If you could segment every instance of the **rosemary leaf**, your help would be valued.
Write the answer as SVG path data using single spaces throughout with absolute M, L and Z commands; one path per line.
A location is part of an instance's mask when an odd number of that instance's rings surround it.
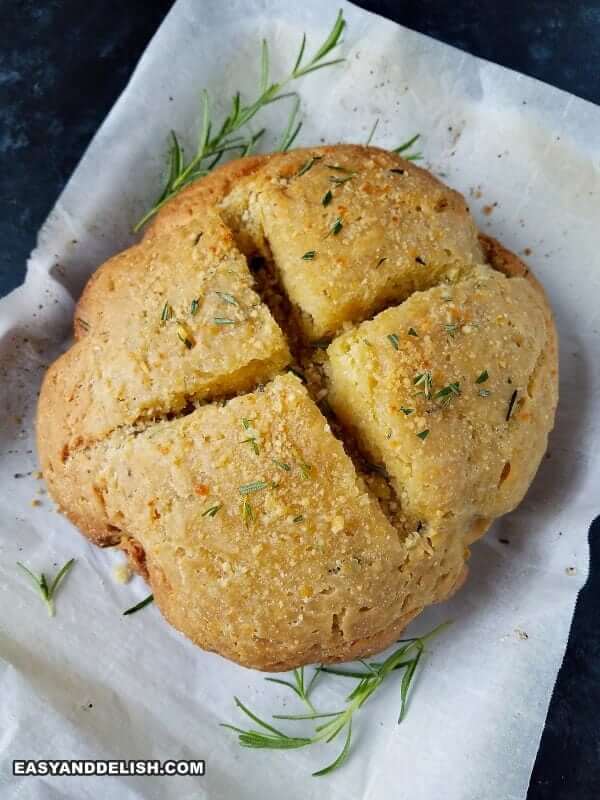
M 506 419 L 507 423 L 510 419 L 513 411 L 514 406 L 517 396 L 517 390 L 515 389 L 512 394 L 510 399 L 508 408 L 506 416 Z
M 130 615 L 142 609 L 153 602 L 154 598 L 153 594 L 150 594 L 140 602 L 124 611 L 122 615 Z
M 203 512 L 201 516 L 203 517 L 207 516 L 213 518 L 218 512 L 222 507 L 222 505 L 221 504 L 217 504 L 212 506 L 208 508 Z
M 46 605 L 49 616 L 54 616 L 55 610 L 54 597 L 60 585 L 75 563 L 75 559 L 73 558 L 64 564 L 50 584 L 49 585 L 44 572 L 38 576 L 22 563 L 18 560 L 17 565 L 32 582 L 41 598 Z
M 266 489 L 270 486 L 269 482 L 262 480 L 257 480 L 239 487 L 239 492 L 241 495 L 245 495 Z
M 299 169 L 295 174 L 294 177 L 300 177 L 307 173 L 314 165 L 317 161 L 322 160 L 323 156 L 311 156 Z
M 388 335 L 387 334 L 387 338 L 390 342 L 394 350 L 398 351 L 399 349 L 399 338 L 397 334 L 393 333 Z
M 238 302 L 234 296 L 228 292 L 220 291 L 215 291 L 215 295 L 216 294 L 226 303 L 235 306 L 239 306 Z

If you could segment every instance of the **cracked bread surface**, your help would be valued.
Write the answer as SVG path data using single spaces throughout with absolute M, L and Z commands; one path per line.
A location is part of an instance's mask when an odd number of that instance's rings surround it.
M 386 647 L 421 609 L 450 595 L 465 579 L 469 544 L 522 499 L 544 452 L 557 401 L 557 351 L 553 320 L 542 289 L 519 259 L 477 231 L 461 196 L 409 162 L 377 148 L 342 145 L 239 159 L 190 186 L 161 210 L 140 243 L 109 260 L 92 276 L 76 310 L 75 343 L 47 372 L 40 398 L 37 430 L 41 465 L 51 493 L 65 514 L 98 545 L 120 545 L 148 580 L 164 617 L 196 643 L 252 668 L 275 670 L 364 656 Z M 414 378 L 430 371 L 429 397 Z M 258 255 L 268 266 L 258 274 L 252 265 Z M 292 362 L 306 384 L 286 370 Z M 434 396 L 453 383 L 459 389 Z

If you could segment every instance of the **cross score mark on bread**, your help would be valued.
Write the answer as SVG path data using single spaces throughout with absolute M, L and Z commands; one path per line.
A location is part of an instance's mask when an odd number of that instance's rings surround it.
M 492 240 L 479 236 L 462 197 L 416 166 L 379 149 L 340 145 L 235 161 L 193 185 L 164 207 L 140 243 L 107 262 L 91 278 L 77 308 L 76 343 L 48 371 L 39 401 L 38 442 L 44 475 L 63 512 L 97 545 L 121 545 L 148 580 L 164 616 L 196 643 L 246 665 L 271 670 L 358 657 L 384 649 L 423 607 L 446 598 L 465 579 L 468 545 L 521 500 L 543 456 L 557 401 L 557 358 L 554 325 L 543 292 L 518 259 Z

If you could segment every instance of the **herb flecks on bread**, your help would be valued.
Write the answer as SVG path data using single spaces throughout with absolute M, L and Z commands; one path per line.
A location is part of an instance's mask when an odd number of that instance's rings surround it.
M 406 160 L 375 148 L 342 145 L 243 159 L 229 164 L 187 188 L 161 210 L 140 243 L 110 260 L 90 279 L 76 313 L 76 343 L 49 370 L 42 389 L 38 417 L 38 446 L 48 487 L 65 514 L 98 545 L 121 545 L 149 583 L 158 605 L 169 621 L 199 645 L 253 668 L 274 670 L 364 656 L 387 647 L 421 609 L 450 595 L 465 580 L 468 545 L 521 500 L 543 456 L 557 401 L 557 356 L 554 326 L 543 291 L 517 258 L 477 231 L 461 196 Z

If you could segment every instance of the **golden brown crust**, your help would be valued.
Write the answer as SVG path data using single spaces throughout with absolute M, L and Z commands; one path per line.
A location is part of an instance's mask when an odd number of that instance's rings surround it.
M 76 344 L 50 367 L 42 386 L 37 419 L 38 449 L 49 490 L 63 511 L 96 545 L 121 547 L 148 582 L 166 619 L 200 646 L 257 669 L 284 670 L 307 663 L 341 661 L 373 654 L 388 646 L 426 605 L 444 600 L 465 581 L 469 545 L 523 496 L 545 448 L 557 401 L 557 350 L 554 323 L 543 289 L 519 259 L 491 238 L 477 233 L 462 197 L 422 169 L 378 148 L 338 145 L 239 159 L 188 187 L 162 209 L 137 245 L 109 260 L 92 276 L 77 307 Z M 419 395 L 414 382 L 420 373 L 429 371 L 435 392 L 454 381 L 460 388 L 449 400 Z M 256 285 L 244 256 L 263 255 L 272 276 L 270 294 Z M 307 388 L 285 371 L 291 359 L 288 344 L 307 375 Z M 327 353 L 309 344 L 322 336 L 334 337 Z M 317 406 L 326 398 L 338 417 L 323 417 Z M 294 329 L 278 306 L 278 297 L 298 322 Z M 364 459 L 385 467 L 387 478 L 373 473 Z M 484 369 L 490 374 L 481 385 L 475 379 Z M 332 233 L 331 221 L 344 223 Z

